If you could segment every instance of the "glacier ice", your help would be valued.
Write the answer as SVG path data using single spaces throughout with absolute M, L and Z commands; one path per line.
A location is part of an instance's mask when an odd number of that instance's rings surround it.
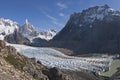
M 80 71 L 81 70 L 85 70 L 96 71 L 94 72 L 99 71 L 104 71 L 109 68 L 111 60 L 113 59 L 109 58 L 94 58 L 90 57 L 92 58 L 85 57 L 87 58 L 83 57 L 78 57 L 68 56 L 56 50 L 49 48 L 44 48 L 32 47 L 23 45 L 13 44 L 7 44 L 13 46 L 14 46 L 21 54 L 30 58 L 36 58 L 38 60 L 44 65 L 48 67 L 56 67 L 61 69 L 65 69 L 74 70 L 74 71 L 76 70 Z

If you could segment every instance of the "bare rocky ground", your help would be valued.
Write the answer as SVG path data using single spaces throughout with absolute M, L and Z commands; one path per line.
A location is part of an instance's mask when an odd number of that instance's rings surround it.
M 39 63 L 41 62 L 37 63 L 38 62 L 34 59 L 30 59 L 21 55 L 18 53 L 17 52 L 15 48 L 10 46 L 6 46 L 5 42 L 1 41 L 0 42 L 0 80 L 49 80 L 47 76 L 42 73 L 42 70 L 44 70 L 48 69 L 41 64 Z

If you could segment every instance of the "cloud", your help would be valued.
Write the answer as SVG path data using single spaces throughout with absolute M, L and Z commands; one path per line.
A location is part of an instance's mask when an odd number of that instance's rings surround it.
M 47 17 L 52 20 L 56 21 L 58 20 L 54 17 L 50 15 L 46 14 Z
M 66 9 L 67 7 L 67 5 L 63 3 L 59 2 L 56 4 L 60 9 Z
M 45 16 L 52 20 L 53 20 L 57 21 L 58 20 L 54 17 L 48 14 L 47 12 L 43 11 L 42 12 L 44 15 L 45 13 Z
M 58 15 L 64 19 L 67 20 L 69 19 L 69 14 L 59 13 Z
M 63 27 L 65 25 L 61 23 L 60 23 L 58 19 L 50 15 L 44 11 L 43 12 L 43 13 L 46 17 L 50 19 L 53 24 L 59 26 L 59 27 Z
M 52 23 L 58 26 L 63 27 L 65 25 L 57 21 L 52 21 Z
M 65 17 L 65 14 L 63 13 L 59 13 L 59 16 L 64 17 Z

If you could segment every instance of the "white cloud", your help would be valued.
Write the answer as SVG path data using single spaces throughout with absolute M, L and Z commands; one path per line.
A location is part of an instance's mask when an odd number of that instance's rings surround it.
M 64 17 L 65 17 L 65 14 L 63 13 L 59 13 L 59 16 Z
M 58 26 L 63 27 L 65 25 L 57 21 L 52 21 L 52 23 Z
M 59 2 L 56 4 L 60 9 L 66 9 L 67 7 L 67 5 L 63 3 Z
M 44 15 L 45 13 L 45 16 L 52 20 L 53 20 L 57 21 L 58 20 L 54 17 L 48 14 L 47 12 L 43 11 L 42 11 Z
M 58 19 L 50 15 L 44 11 L 43 10 L 43 15 L 44 13 L 46 17 L 52 20 L 51 21 L 51 22 L 56 25 L 60 27 L 63 27 L 65 25 L 61 23 L 60 23 Z
M 54 17 L 50 15 L 46 14 L 47 17 L 52 20 L 56 21 L 58 20 Z

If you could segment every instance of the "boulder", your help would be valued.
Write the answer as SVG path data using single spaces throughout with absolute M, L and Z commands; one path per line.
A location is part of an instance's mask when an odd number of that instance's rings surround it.
M 2 49 L 6 47 L 6 45 L 5 41 L 0 40 L 0 48 Z

